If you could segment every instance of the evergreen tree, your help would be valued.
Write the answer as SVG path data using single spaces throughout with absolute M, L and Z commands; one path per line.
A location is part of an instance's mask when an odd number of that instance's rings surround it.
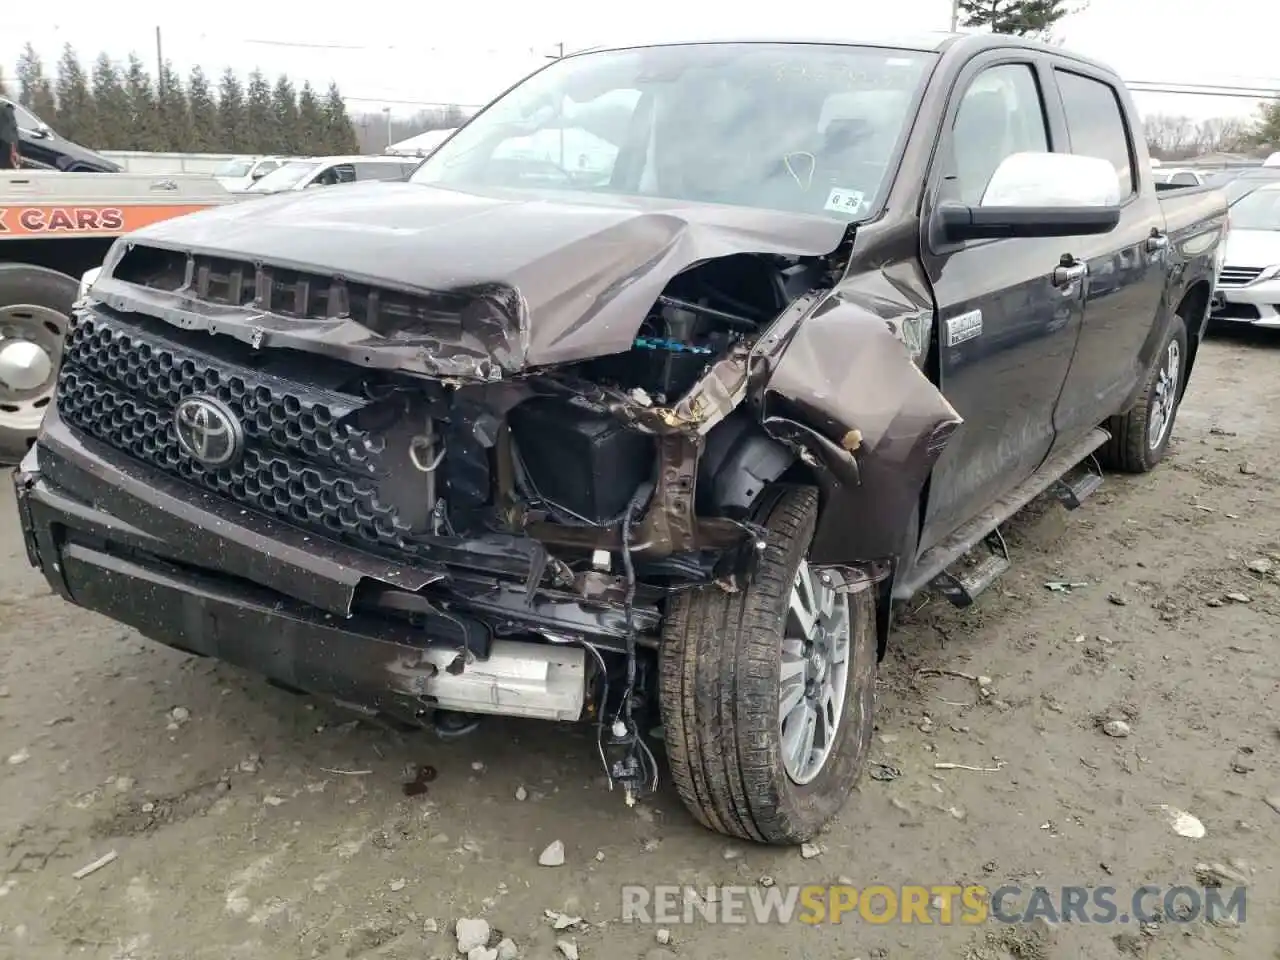
M 52 123 L 56 120 L 57 107 L 52 84 L 45 75 L 42 61 L 29 41 L 18 59 L 17 74 L 19 85 L 19 102 L 30 110 L 46 123 Z
M 68 43 L 64 47 L 58 66 L 58 75 L 55 88 L 58 109 L 57 114 L 57 123 L 60 133 L 70 139 L 90 147 L 100 147 L 102 140 L 94 103 L 86 73 L 73 47 Z
M 272 129 L 274 121 L 272 95 L 271 89 L 261 71 L 255 68 L 250 74 L 246 92 L 245 121 L 245 152 L 260 154 L 274 151 L 276 138 Z
M 298 136 L 297 151 L 306 154 L 323 153 L 326 140 L 326 121 L 323 109 L 315 90 L 305 81 L 298 97 Z
M 124 86 L 129 120 L 124 129 L 126 145 L 125 150 L 154 151 L 163 149 L 159 128 L 155 93 L 150 76 L 136 54 L 130 54 L 124 80 Z
M 166 60 L 163 64 L 157 81 L 156 112 L 159 122 L 160 141 L 165 145 L 160 149 L 165 151 L 184 152 L 190 151 L 193 137 L 191 118 L 186 94 L 181 81 L 173 69 L 172 64 Z
M 103 149 L 126 149 L 131 136 L 130 126 L 133 121 L 128 97 L 116 66 L 107 54 L 101 53 L 95 62 L 92 74 L 92 93 L 100 134 L 99 143 Z
M 1067 6 L 1068 0 L 959 0 L 958 5 L 963 24 L 968 27 L 988 28 L 994 33 L 1036 37 L 1047 39 L 1054 26 L 1072 11 Z
M 286 76 L 280 74 L 275 85 L 272 96 L 275 144 L 271 151 L 292 154 L 299 152 L 299 112 L 294 87 Z
M 226 68 L 219 82 L 219 93 L 217 109 L 218 150 L 237 153 L 247 152 L 245 106 L 243 89 L 237 74 L 230 68 Z
M 323 106 L 326 132 L 325 140 L 326 152 L 332 155 L 354 154 L 359 151 L 356 134 L 341 94 L 336 84 L 330 83 Z
M 1271 101 L 1260 105 L 1257 124 L 1249 139 L 1258 146 L 1270 146 L 1280 151 L 1280 101 Z
M 9 99 L 13 99 L 14 95 L 14 92 L 10 90 L 6 79 L 3 72 L 3 67 L 0 67 L 0 95 Z
M 188 99 L 192 130 L 191 150 L 197 152 L 212 152 L 220 150 L 218 126 L 217 106 L 212 94 L 208 81 L 199 65 L 192 68 L 188 84 Z

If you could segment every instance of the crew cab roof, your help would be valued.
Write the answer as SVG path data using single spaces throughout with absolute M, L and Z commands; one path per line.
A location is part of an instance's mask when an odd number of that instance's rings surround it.
M 945 31 L 881 32 L 870 30 L 853 37 L 827 37 L 810 34 L 777 34 L 685 36 L 646 42 L 599 46 L 577 51 L 566 56 L 605 51 L 692 44 L 767 43 L 868 46 L 944 54 L 956 54 L 965 59 L 981 50 L 1008 48 L 1029 49 L 1052 54 L 1056 57 L 1075 61 L 1092 69 L 1116 76 L 1114 69 L 1103 63 L 1048 44 L 1018 36 L 984 33 L 953 33 Z

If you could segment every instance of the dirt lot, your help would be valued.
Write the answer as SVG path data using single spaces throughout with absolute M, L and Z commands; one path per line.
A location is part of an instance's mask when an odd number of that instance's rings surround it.
M 24 958 L 451 958 L 457 917 L 484 917 L 528 958 L 558 958 L 556 939 L 572 939 L 582 960 L 756 960 L 1152 958 L 1280 958 L 1280 813 L 1263 800 L 1280 794 L 1280 579 L 1280 487 L 1280 338 L 1231 336 L 1207 345 L 1182 412 L 1170 463 L 1149 478 L 1113 478 L 1078 512 L 1037 504 L 1007 534 L 1018 565 L 969 612 L 933 600 L 913 611 L 884 667 L 877 760 L 885 780 L 866 778 L 816 856 L 731 844 L 694 826 L 669 788 L 633 811 L 604 789 L 590 738 L 568 728 L 494 722 L 454 743 L 372 727 L 223 667 L 176 654 L 53 597 L 25 562 L 7 489 L 0 510 L 5 573 L 0 588 L 0 868 L 0 956 Z M 654 928 L 619 923 L 621 884 L 813 883 L 1114 885 L 1124 899 L 1135 886 L 1194 884 L 1197 863 L 1220 863 L 1248 879 L 1246 923 L 1067 924 L 1038 938 L 1025 928 L 877 925 L 853 917 L 837 927 L 673 926 L 670 945 L 658 948 Z M 405 797 L 400 781 L 405 763 L 430 763 L 439 773 L 424 796 Z M 1177 835 L 1162 804 L 1194 813 L 1207 832 L 1200 840 Z M 537 854 L 556 838 L 567 848 L 563 867 L 539 867 Z M 547 908 L 583 917 L 583 925 L 556 933 L 543 915 Z M 921 667 L 992 677 L 989 695 L 962 677 L 920 675 Z M 112 850 L 119 858 L 81 881 L 72 872 Z M 1103 720 L 1125 720 L 1131 732 L 1117 739 L 1098 729 Z M 998 771 L 937 771 L 937 761 Z M 1052 581 L 1085 585 L 1055 592 Z

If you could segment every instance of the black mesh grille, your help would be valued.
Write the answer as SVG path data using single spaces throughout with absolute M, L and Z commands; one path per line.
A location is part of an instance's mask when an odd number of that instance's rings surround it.
M 83 432 L 156 467 L 263 512 L 379 552 L 416 553 L 415 545 L 405 539 L 410 529 L 396 509 L 379 498 L 379 482 L 386 474 L 383 437 L 353 425 L 347 418 L 367 403 L 362 399 L 292 381 L 195 350 L 161 334 L 102 312 L 80 313 L 68 337 L 55 401 L 62 420 Z M 237 415 L 244 429 L 246 453 L 237 464 L 218 469 L 207 468 L 180 449 L 173 421 L 174 409 L 182 399 L 196 395 L 217 397 Z

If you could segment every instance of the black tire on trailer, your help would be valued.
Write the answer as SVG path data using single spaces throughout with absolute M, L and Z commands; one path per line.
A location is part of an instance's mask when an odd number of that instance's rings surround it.
M 46 408 L 52 400 L 65 337 L 69 327 L 71 307 L 78 295 L 79 280 L 54 270 L 26 264 L 0 263 L 0 349 L 0 463 L 13 464 L 19 461 L 34 441 Z
M 1188 349 L 1186 328 L 1182 317 L 1175 315 L 1168 335 L 1156 355 L 1147 377 L 1141 397 L 1129 412 L 1110 418 L 1106 425 L 1112 436 L 1110 441 L 1101 448 L 1099 459 L 1104 467 L 1126 473 L 1144 473 L 1153 469 L 1164 457 L 1168 447 L 1181 396 L 1181 391 L 1188 360 Z
M 873 729 L 877 651 L 874 591 L 836 594 L 805 560 L 818 518 L 818 494 L 812 487 L 780 487 L 760 518 L 769 535 L 753 581 L 734 594 L 713 585 L 673 597 L 664 625 L 660 658 L 660 702 L 668 758 L 676 788 L 687 807 L 704 826 L 726 835 L 773 844 L 798 844 L 814 838 L 840 810 L 862 772 Z M 797 605 L 820 612 L 816 617 L 800 616 Z M 804 634 L 804 623 L 815 622 L 823 629 Z

